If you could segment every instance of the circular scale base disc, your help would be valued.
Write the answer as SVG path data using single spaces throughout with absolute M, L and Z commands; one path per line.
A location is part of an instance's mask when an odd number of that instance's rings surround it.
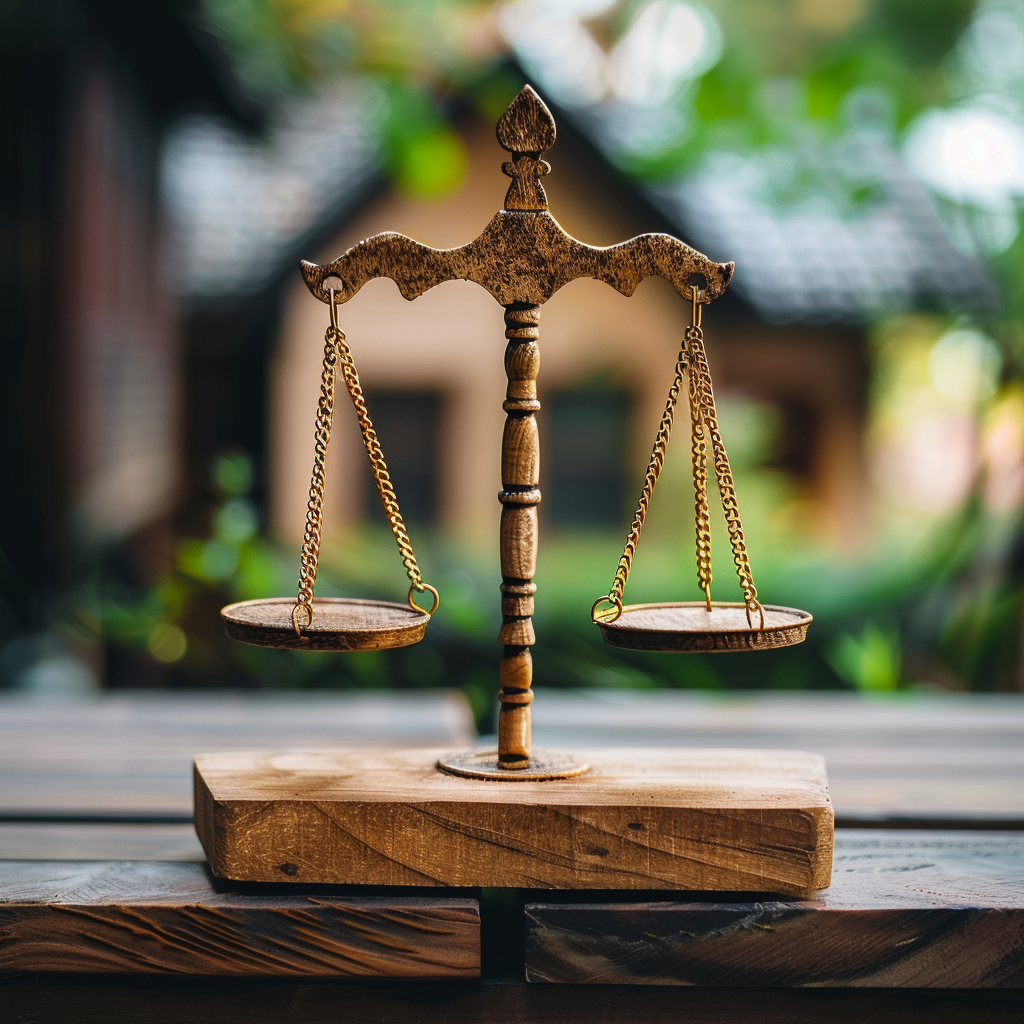
M 651 651 L 706 653 L 769 649 L 793 645 L 803 641 L 812 618 L 809 613 L 788 607 L 764 605 L 764 629 L 758 629 L 759 619 L 755 618 L 755 628 L 751 628 L 747 621 L 745 606 L 741 603 L 714 602 L 709 614 L 704 601 L 694 602 L 641 604 L 625 606 L 619 618 L 613 622 L 597 622 L 607 643 L 622 648 Z
M 430 616 L 402 604 L 383 601 L 337 598 L 315 598 L 313 602 L 313 619 L 309 626 L 303 628 L 301 638 L 296 634 L 291 617 L 295 598 L 270 598 L 234 603 L 220 610 L 228 636 L 243 643 L 270 648 L 336 652 L 375 650 L 405 646 L 421 641 Z
M 540 750 L 531 752 L 529 767 L 522 769 L 509 769 L 499 766 L 497 749 L 480 751 L 463 751 L 444 756 L 436 762 L 439 769 L 453 775 L 491 781 L 518 782 L 544 781 L 570 778 L 581 775 L 589 770 L 590 765 L 569 754 L 553 751 Z

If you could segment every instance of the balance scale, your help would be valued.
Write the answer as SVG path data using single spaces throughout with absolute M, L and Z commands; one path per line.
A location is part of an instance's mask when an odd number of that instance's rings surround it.
M 802 642 L 812 618 L 804 611 L 760 603 L 753 581 L 728 456 L 721 436 L 701 328 L 701 308 L 725 293 L 735 265 L 715 263 L 670 235 L 646 234 L 607 248 L 587 246 L 568 235 L 551 215 L 540 178 L 552 169 L 542 156 L 555 142 L 555 119 L 533 89 L 526 85 L 497 122 L 497 140 L 512 157 L 501 168 L 511 180 L 504 205 L 474 242 L 442 251 L 389 231 L 367 239 L 324 267 L 303 261 L 302 274 L 311 294 L 329 307 L 314 459 L 297 597 L 239 602 L 221 610 L 229 637 L 245 643 L 296 650 L 341 652 L 399 647 L 420 641 L 441 598 L 421 575 L 337 310 L 371 279 L 390 277 L 409 301 L 447 280 L 466 279 L 483 286 L 505 308 L 506 419 L 501 447 L 501 656 L 497 750 L 339 750 L 204 754 L 195 760 L 195 823 L 214 875 L 237 881 L 447 886 L 758 891 L 801 895 L 830 884 L 834 819 L 822 757 L 804 752 L 697 749 L 532 750 L 530 729 L 535 571 L 538 545 L 539 465 L 538 412 L 539 326 L 542 303 L 577 277 L 598 278 L 629 297 L 642 279 L 656 274 L 670 281 L 691 312 L 632 525 L 609 592 L 595 601 L 590 616 L 608 643 L 621 648 L 680 653 L 770 649 Z M 338 369 L 355 408 L 380 498 L 410 581 L 408 603 L 313 597 L 322 527 L 325 454 L 330 437 Z M 622 599 L 649 503 L 662 469 L 679 396 L 685 388 L 690 408 L 697 574 L 704 601 L 626 605 Z M 708 482 L 710 452 L 743 599 L 736 603 L 713 602 Z

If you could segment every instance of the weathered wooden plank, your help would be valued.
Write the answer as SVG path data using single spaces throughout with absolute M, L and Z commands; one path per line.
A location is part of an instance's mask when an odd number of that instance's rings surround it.
M 974 833 L 837 830 L 832 887 L 812 900 L 757 902 L 636 902 L 538 903 L 527 905 L 526 971 L 529 981 L 583 984 L 956 988 L 1012 987 L 1024 985 L 1024 835 L 1013 833 Z
M 443 750 L 361 752 L 333 750 L 270 754 L 208 754 L 196 760 L 196 826 L 214 874 L 240 880 L 419 885 L 580 888 L 673 888 L 807 892 L 828 885 L 832 851 L 832 812 L 823 763 L 819 757 L 790 751 L 579 751 L 592 770 L 577 778 L 536 783 L 475 780 L 448 775 L 433 767 Z
M 837 823 L 849 825 L 899 824 L 932 827 L 1024 827 L 1024 695 L 909 693 L 865 696 L 851 693 L 639 691 L 605 690 L 549 691 L 534 706 L 534 743 L 569 750 L 599 746 L 716 747 L 808 750 L 825 756 Z
M 136 823 L 63 823 L 41 822 L 20 823 L 0 822 L 0 860 L 86 861 L 93 860 L 139 860 L 150 861 L 205 862 L 205 855 L 191 823 L 140 824 Z
M 104 694 L 52 697 L 0 693 L 0 818 L 147 818 L 190 821 L 192 796 L 191 761 L 201 751 L 346 745 L 408 747 L 436 744 L 469 745 L 474 734 L 472 715 L 463 696 L 455 691 L 293 693 L 170 693 L 117 691 Z
M 362 978 L 470 978 L 479 976 L 480 956 L 479 908 L 475 900 L 446 898 L 251 895 L 216 888 L 203 865 L 135 862 L 68 863 L 4 861 L 0 863 L 0 971 L 127 972 L 209 975 L 317 975 Z

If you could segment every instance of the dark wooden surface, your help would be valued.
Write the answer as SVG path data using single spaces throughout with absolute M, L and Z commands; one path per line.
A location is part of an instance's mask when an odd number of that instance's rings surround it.
M 0 693 L 0 819 L 192 821 L 192 758 L 201 752 L 305 747 L 462 745 L 473 742 L 472 716 L 464 698 L 455 691 L 291 693 L 112 692 L 82 697 L 48 697 Z
M 759 899 L 742 902 L 609 902 L 609 898 L 585 903 L 538 902 L 527 906 L 526 970 L 529 981 L 592 984 L 954 988 L 1019 987 L 1024 983 L 1024 836 L 1018 833 L 967 833 L 839 830 L 837 836 L 832 887 L 808 902 Z
M 1024 991 L 991 990 L 981 991 L 820 990 L 657 988 L 527 984 L 512 982 L 410 982 L 402 984 L 261 979 L 146 978 L 134 977 L 106 980 L 98 977 L 36 974 L 5 979 L 0 997 L 0 1022 L 15 1024 L 278 1024 L 980 1024 L 1018 1024 L 1024 1015 Z
M 1024 828 L 1024 695 L 907 694 L 868 696 L 841 693 L 645 691 L 613 690 L 554 691 L 542 688 L 533 707 L 534 744 L 541 747 L 570 750 L 603 746 L 710 747 L 807 750 L 825 755 L 837 825 L 897 825 L 911 827 Z
M 36 971 L 218 975 L 316 975 L 365 978 L 478 978 L 481 959 L 479 909 L 475 899 L 425 898 L 402 894 L 379 897 L 347 897 L 330 895 L 245 893 L 216 885 L 204 865 L 136 862 L 57 863 L 36 861 L 0 861 L 0 971 Z

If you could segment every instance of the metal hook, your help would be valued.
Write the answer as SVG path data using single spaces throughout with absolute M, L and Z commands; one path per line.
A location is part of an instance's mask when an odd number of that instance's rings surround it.
M 337 314 L 337 301 L 336 297 L 337 293 L 336 289 L 332 286 L 329 290 L 330 296 L 330 320 L 331 326 L 334 331 L 340 331 Z

